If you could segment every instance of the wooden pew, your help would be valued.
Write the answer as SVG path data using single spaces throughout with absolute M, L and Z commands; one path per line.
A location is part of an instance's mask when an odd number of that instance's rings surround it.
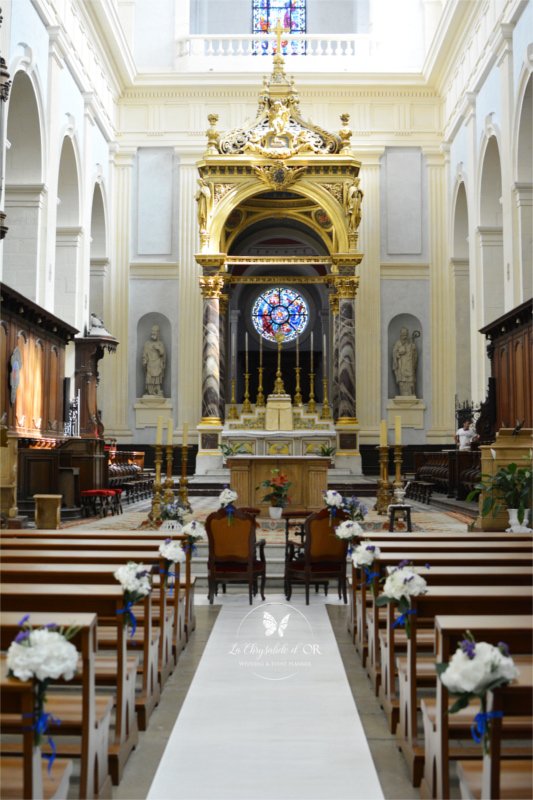
M 20 724 L 22 736 L 22 758 L 1 756 L 0 761 L 0 795 L 7 800 L 15 798 L 28 798 L 32 800 L 66 800 L 72 771 L 72 760 L 56 759 L 50 774 L 41 756 L 41 749 L 34 747 L 34 732 L 28 724 Z M 31 719 L 34 711 L 34 690 L 33 681 L 21 681 L 15 678 L 8 677 L 6 664 L 3 660 L 0 664 L 0 700 L 3 713 L 15 715 L 20 719 Z
M 114 785 L 119 783 L 127 758 L 138 741 L 138 728 L 135 710 L 135 673 L 127 669 L 126 637 L 127 632 L 123 624 L 123 616 L 119 612 L 124 606 L 121 586 L 62 584 L 47 584 L 44 592 L 42 584 L 12 584 L 2 583 L 0 587 L 0 600 L 4 611 L 15 611 L 21 613 L 31 612 L 33 608 L 38 608 L 40 612 L 47 612 L 54 615 L 68 607 L 73 616 L 82 613 L 96 613 L 99 619 L 112 618 L 115 622 L 117 637 L 117 657 L 110 677 L 116 690 L 116 705 L 114 737 L 109 746 L 109 769 Z M 150 595 L 143 602 L 150 604 Z
M 530 672 L 523 680 L 521 675 L 515 684 L 497 688 L 487 692 L 487 712 L 499 715 L 492 720 L 489 730 L 489 752 L 483 756 L 483 762 L 459 761 L 457 767 L 462 800 L 472 800 L 479 798 L 490 800 L 529 800 L 533 795 L 533 764 L 531 758 L 516 760 L 502 759 L 502 736 L 505 720 L 511 717 L 523 718 L 530 737 L 533 730 L 531 714 L 533 699 L 532 677 Z
M 47 692 L 46 711 L 62 721 L 57 730 L 52 729 L 52 736 L 59 737 L 58 752 L 65 752 L 61 741 L 62 737 L 80 734 L 79 750 L 67 747 L 68 755 L 80 755 L 80 798 L 112 798 L 111 780 L 108 770 L 109 728 L 113 702 L 111 697 L 95 695 L 95 659 L 97 632 L 97 618 L 95 614 L 57 614 L 31 613 L 30 622 L 36 628 L 52 622 L 65 628 L 72 624 L 80 627 L 80 631 L 73 637 L 72 642 L 80 652 L 81 682 L 81 693 L 58 693 L 57 687 Z M 1 612 L 0 617 L 0 648 L 6 650 L 19 631 L 20 612 Z M 4 731 L 11 731 L 19 727 L 18 722 L 2 715 L 2 726 Z
M 491 615 L 476 615 L 469 613 L 458 615 L 438 614 L 435 618 L 436 642 L 436 662 L 448 663 L 468 629 L 477 641 L 487 641 L 496 645 L 498 641 L 505 641 L 508 645 L 512 656 L 533 653 L 533 622 L 530 614 L 518 615 L 503 614 L 499 612 Z M 455 728 L 453 717 L 446 712 L 451 703 L 448 691 L 439 679 L 436 683 L 436 698 L 423 698 L 421 702 L 425 748 L 424 776 L 420 787 L 421 797 L 430 798 L 448 798 L 450 793 L 449 780 L 449 758 L 463 759 L 469 755 L 468 748 L 452 749 L 449 742 L 450 727 Z M 469 754 L 479 758 L 482 754 L 478 746 Z
M 413 785 L 420 785 L 424 761 L 424 748 L 418 737 L 417 712 L 417 659 L 418 655 L 417 640 L 419 621 L 433 619 L 438 614 L 458 614 L 466 608 L 473 614 L 524 614 L 533 612 L 533 597 L 529 586 L 490 586 L 486 587 L 450 585 L 452 586 L 429 586 L 427 594 L 411 598 L 411 608 L 414 613 L 410 616 L 411 634 L 407 644 L 407 653 L 405 661 L 405 670 L 400 666 L 398 670 L 400 706 L 400 717 L 397 733 L 397 742 L 406 760 Z M 387 625 L 391 625 L 394 620 L 394 609 L 387 606 Z

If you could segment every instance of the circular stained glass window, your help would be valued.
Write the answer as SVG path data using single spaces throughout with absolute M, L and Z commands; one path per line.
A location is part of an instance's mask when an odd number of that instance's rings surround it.
M 292 289 L 285 287 L 276 287 L 263 292 L 256 300 L 252 309 L 252 321 L 257 332 L 266 339 L 272 342 L 276 341 L 276 334 L 282 334 L 284 342 L 292 341 L 305 330 L 309 317 L 308 305 L 302 296 Z

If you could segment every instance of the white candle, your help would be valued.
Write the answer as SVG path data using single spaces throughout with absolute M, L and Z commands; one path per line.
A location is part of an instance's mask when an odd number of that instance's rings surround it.
M 248 334 L 246 331 L 245 336 L 245 372 L 248 373 Z
M 313 332 L 311 332 L 310 343 L 310 372 L 313 373 Z
M 263 353 L 262 349 L 263 345 L 262 344 L 263 340 L 263 336 L 261 335 L 260 334 L 259 345 L 259 366 L 262 367 L 263 361 Z
M 188 422 L 184 422 L 183 424 L 182 437 L 182 443 L 184 447 L 187 446 L 188 442 Z
M 401 442 L 401 416 L 395 416 L 395 444 L 400 446 Z
M 158 416 L 157 422 L 156 439 L 156 445 L 158 445 L 162 444 L 162 434 L 163 422 L 163 418 L 162 416 Z
M 167 440 L 167 445 L 172 445 L 173 441 L 173 422 L 172 418 L 168 419 Z
M 296 339 L 296 367 L 299 367 L 299 336 L 297 336 Z
M 326 336 L 327 335 L 323 334 L 323 365 L 324 377 L 326 377 L 327 369 L 327 359 L 326 340 Z
M 387 423 L 385 419 L 381 420 L 380 429 L 380 446 L 387 446 Z

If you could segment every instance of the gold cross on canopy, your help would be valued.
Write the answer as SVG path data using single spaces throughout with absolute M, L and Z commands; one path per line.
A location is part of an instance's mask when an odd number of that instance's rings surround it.
M 276 51 L 279 55 L 281 52 L 281 38 L 283 33 L 289 33 L 290 29 L 282 27 L 279 17 L 277 23 L 273 30 L 276 35 L 277 40 Z

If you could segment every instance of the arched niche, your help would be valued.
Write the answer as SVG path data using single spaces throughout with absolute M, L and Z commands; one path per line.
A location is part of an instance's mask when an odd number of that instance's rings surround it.
M 490 136 L 487 142 L 482 163 L 480 189 L 480 216 L 479 239 L 482 269 L 483 317 L 484 325 L 489 323 L 504 313 L 504 279 L 502 207 L 501 203 L 502 191 L 501 164 L 498 144 L 495 136 Z
M 80 248 L 81 244 L 79 172 L 73 142 L 70 136 L 64 136 L 59 163 L 56 232 L 56 251 L 54 297 L 54 313 L 71 324 L 76 324 L 79 299 L 78 295 Z
M 457 188 L 453 219 L 453 248 L 452 263 L 455 304 L 455 312 L 456 386 L 455 393 L 460 400 L 471 398 L 471 362 L 469 341 L 470 337 L 470 289 L 469 234 L 469 215 L 468 200 L 465 185 L 461 180 Z
M 521 300 L 525 301 L 533 295 L 533 216 L 531 212 L 531 202 L 533 190 L 533 75 L 530 75 L 525 88 L 521 105 L 518 126 L 518 134 L 515 195 L 518 208 L 519 246 L 521 281 Z
M 30 299 L 37 300 L 39 244 L 45 195 L 43 181 L 43 151 L 42 128 L 37 95 L 31 79 L 24 71 L 18 71 L 14 77 L 8 105 L 6 136 L 10 146 L 6 150 L 5 183 L 5 207 L 9 232 L 3 242 L 3 281 Z
M 407 313 L 402 313 L 392 318 L 388 327 L 387 345 L 388 363 L 388 398 L 391 399 L 401 394 L 397 384 L 393 370 L 393 350 L 395 343 L 400 339 L 400 333 L 402 328 L 407 328 L 409 333 L 409 342 L 414 341 L 416 346 L 418 359 L 416 371 L 416 398 L 423 398 L 423 332 L 420 320 L 414 315 Z M 415 332 L 420 333 L 417 337 Z
M 136 393 L 137 397 L 141 397 L 146 394 L 145 381 L 145 370 L 143 366 L 143 351 L 145 343 L 150 339 L 152 327 L 156 325 L 159 326 L 160 338 L 164 345 L 166 357 L 166 364 L 163 382 L 163 396 L 169 399 L 172 395 L 171 358 L 172 336 L 171 323 L 167 317 L 157 312 L 150 312 L 141 317 L 137 323 L 136 372 Z
M 100 183 L 95 183 L 91 211 L 90 269 L 90 290 L 89 307 L 91 312 L 104 320 L 104 290 L 109 267 L 107 240 L 107 230 L 106 217 L 103 193 Z

